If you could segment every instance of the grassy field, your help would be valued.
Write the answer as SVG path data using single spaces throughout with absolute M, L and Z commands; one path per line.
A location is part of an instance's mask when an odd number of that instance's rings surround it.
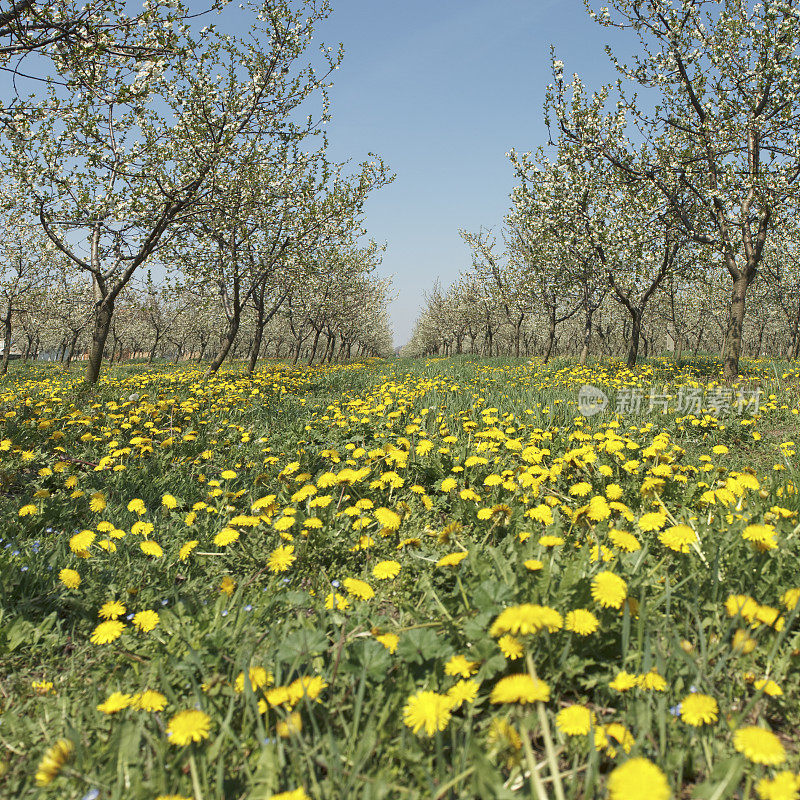
M 684 798 L 797 798 L 800 785 L 800 587 L 798 465 L 800 366 L 752 361 L 731 398 L 719 384 L 720 364 L 711 358 L 647 362 L 631 373 L 616 361 L 590 365 L 457 358 L 297 368 L 268 362 L 251 378 L 234 365 L 209 379 L 196 366 L 130 365 L 109 369 L 95 392 L 50 365 L 13 365 L 0 391 L 0 798 L 292 798 L 611 798 L 617 800 Z M 583 385 L 603 390 L 609 406 L 586 418 L 577 408 Z

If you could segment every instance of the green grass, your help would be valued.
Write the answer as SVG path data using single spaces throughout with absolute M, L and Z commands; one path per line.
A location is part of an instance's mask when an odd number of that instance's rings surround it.
M 642 755 L 660 766 L 677 796 L 754 798 L 755 783 L 773 771 L 751 763 L 733 747 L 732 731 L 748 723 L 769 727 L 782 738 L 790 770 L 800 770 L 796 612 L 780 605 L 784 591 L 799 587 L 797 470 L 798 366 L 764 361 L 745 363 L 746 387 L 763 386 L 765 402 L 758 414 L 613 414 L 617 393 L 625 386 L 674 394 L 684 385 L 706 387 L 719 382 L 720 364 L 706 355 L 675 365 L 663 359 L 648 360 L 632 373 L 612 360 L 589 365 L 469 358 L 373 361 L 341 367 L 297 367 L 265 362 L 251 379 L 237 363 L 209 379 L 197 365 L 127 364 L 108 369 L 95 391 L 51 365 L 14 364 L 0 386 L 0 481 L 0 738 L 1 796 L 81 798 L 94 788 L 101 798 L 264 798 L 301 787 L 312 798 L 555 798 L 558 784 L 569 798 L 601 797 L 608 773 L 630 756 Z M 593 611 L 600 629 L 586 638 L 563 629 L 520 637 L 529 658 L 507 659 L 488 630 L 504 608 L 523 603 Z M 444 668 L 455 653 L 473 660 L 480 688 L 433 737 L 415 733 L 403 722 L 405 705 L 418 690 L 446 693 L 457 681 Z M 257 665 L 270 671 L 274 686 L 287 686 L 302 676 L 320 676 L 327 685 L 318 698 L 271 705 L 265 688 L 235 690 L 237 676 Z M 555 715 L 570 702 L 586 705 L 601 725 L 622 724 L 631 742 L 595 749 L 589 736 L 565 736 Z M 544 706 L 493 703 L 490 694 L 503 677 L 534 669 L 551 690 Z M 198 706 L 210 717 L 209 737 L 185 747 L 170 742 L 166 727 L 177 712 Z M 677 554 L 638 521 L 646 514 L 664 511 L 663 527 L 687 523 L 699 536 L 696 549 Z M 694 729 L 672 712 L 694 686 L 720 705 L 717 723 Z M 163 693 L 168 705 L 159 713 L 126 708 L 110 715 L 96 709 L 115 691 L 133 694 L 147 688 Z M 91 644 L 101 605 L 114 598 L 127 607 L 123 635 L 107 645 Z M 628 597 L 621 609 L 602 607 L 592 596 L 592 579 L 606 569 L 624 578 Z M 34 785 L 41 756 L 61 737 L 73 742 L 74 754 L 48 786 Z M 620 670 L 641 675 L 654 668 L 666 679 L 666 691 L 616 691 L 608 686 Z M 585 382 L 602 388 L 611 399 L 609 410 L 588 419 L 577 413 L 577 391 Z M 592 520 L 584 505 L 619 485 L 624 508 Z M 776 546 L 761 553 L 741 535 L 750 524 L 773 526 Z M 762 618 L 729 614 L 724 603 L 733 594 L 752 596 Z M 147 609 L 159 612 L 159 624 L 140 634 L 126 616 Z M 70 538 L 83 529 L 97 534 L 86 559 L 70 550 Z M 612 527 L 633 532 L 642 547 L 629 554 L 612 543 Z M 376 596 L 362 601 L 344 591 L 346 577 L 368 582 Z M 395 580 L 376 580 L 371 569 L 387 558 L 402 564 Z M 270 567 L 275 550 L 291 544 L 294 558 L 285 572 Z M 746 655 L 732 648 L 736 630 L 749 631 L 756 647 Z M 375 508 L 393 509 L 400 521 L 396 532 L 376 521 Z M 784 694 L 768 698 L 750 677 L 775 679 Z M 551 524 L 525 515 L 552 497 Z M 81 585 L 69 590 L 57 577 L 65 567 L 80 573 Z M 250 506 L 269 494 L 276 497 L 264 520 Z M 233 527 L 240 537 L 226 546 L 213 543 L 222 528 Z M 468 552 L 458 567 L 436 567 L 442 555 Z M 298 713 L 303 729 L 284 737 L 277 729 Z M 164 554 L 156 559 L 140 550 L 145 538 L 159 543 Z M 399 637 L 394 654 L 375 637 L 388 632 Z M 275 527 L 286 508 L 295 508 L 293 525 Z M 333 592 L 348 600 L 347 608 L 326 608 Z M 541 785 L 530 774 L 531 762 L 544 763 Z M 38 695 L 31 682 L 52 681 L 52 691 Z M 178 551 L 192 539 L 199 544 L 184 561 Z M 317 494 L 293 500 L 299 488 L 312 484 Z M 92 512 L 89 500 L 99 492 L 107 506 Z M 558 546 L 540 544 L 542 533 L 564 539 Z M 145 514 L 127 510 L 135 497 L 144 502 Z M 311 504 L 319 494 L 332 497 L 329 506 Z M 462 489 L 477 491 L 481 501 L 459 496 Z M 174 510 L 161 503 L 165 493 L 177 499 Z M 152 524 L 152 531 L 134 532 L 136 521 Z M 597 727 L 594 742 L 616 729 Z

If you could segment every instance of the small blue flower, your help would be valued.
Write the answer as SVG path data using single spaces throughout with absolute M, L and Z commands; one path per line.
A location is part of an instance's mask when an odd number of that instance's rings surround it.
M 167 599 L 163 599 L 161 602 L 162 607 L 163 606 L 165 606 L 168 604 L 168 600 Z
M 99 789 L 93 788 L 88 791 L 81 800 L 97 800 L 100 794 Z
M 672 715 L 677 717 L 681 714 L 682 704 L 678 704 L 678 705 L 670 707 L 669 711 Z
M 251 604 L 248 604 L 244 606 L 244 610 L 247 612 L 252 611 L 253 607 Z
M 333 580 L 331 583 L 331 585 L 335 588 L 339 588 L 340 584 L 341 585 L 339 581 L 337 580 Z
M 223 616 L 227 616 L 229 612 L 228 611 L 227 609 L 223 609 L 221 612 L 222 617 Z

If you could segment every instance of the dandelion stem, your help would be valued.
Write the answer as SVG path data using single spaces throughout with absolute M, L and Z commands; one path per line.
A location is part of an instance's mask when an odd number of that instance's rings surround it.
M 194 752 L 192 751 L 189 756 L 190 769 L 195 800 L 203 800 L 202 792 L 200 786 L 198 772 Z
M 522 742 L 530 775 L 530 780 L 532 791 L 535 796 L 538 800 L 549 800 L 549 796 L 540 778 L 536 761 L 530 743 L 529 731 L 526 726 L 523 730 Z
M 551 736 L 549 722 L 548 722 L 544 705 L 540 700 L 536 704 L 538 717 L 545 745 L 547 759 L 552 778 L 557 800 L 565 800 L 561 777 Z M 526 660 L 529 672 L 532 678 L 536 681 L 537 677 L 532 656 L 529 651 L 526 655 Z

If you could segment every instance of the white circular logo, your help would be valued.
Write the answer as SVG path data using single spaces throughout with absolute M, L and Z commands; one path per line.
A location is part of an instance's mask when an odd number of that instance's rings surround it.
M 577 404 L 579 412 L 587 418 L 605 410 L 608 406 L 609 400 L 605 393 L 596 387 L 589 385 L 583 385 L 579 391 Z

